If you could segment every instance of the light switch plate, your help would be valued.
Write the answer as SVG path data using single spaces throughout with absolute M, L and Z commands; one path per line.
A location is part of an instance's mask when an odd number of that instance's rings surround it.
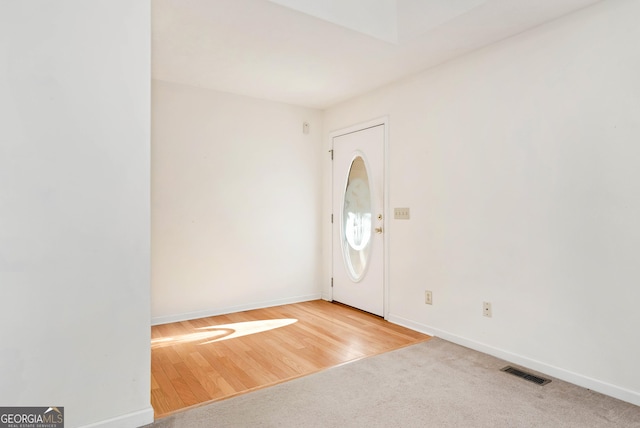
M 406 208 L 394 208 L 394 219 L 403 219 L 407 220 L 410 219 L 410 210 L 407 206 Z

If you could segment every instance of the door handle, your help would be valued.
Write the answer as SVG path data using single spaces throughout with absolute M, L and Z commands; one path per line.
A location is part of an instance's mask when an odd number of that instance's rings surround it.
M 375 233 L 380 234 L 384 233 L 383 232 L 383 228 L 381 227 L 377 227 L 373 230 L 375 230 Z

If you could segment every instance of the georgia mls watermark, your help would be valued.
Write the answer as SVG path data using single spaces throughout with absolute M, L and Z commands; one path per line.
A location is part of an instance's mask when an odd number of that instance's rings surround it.
M 0 407 L 0 428 L 64 428 L 64 407 Z

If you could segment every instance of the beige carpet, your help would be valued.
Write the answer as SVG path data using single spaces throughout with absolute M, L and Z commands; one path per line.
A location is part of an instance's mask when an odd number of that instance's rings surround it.
M 275 386 L 200 407 L 161 419 L 149 426 L 154 428 L 247 427 L 450 427 L 571 427 L 582 428 L 601 427 L 640 428 L 640 407 L 629 404 L 555 379 L 543 387 L 500 371 L 507 363 L 493 357 L 435 338 L 430 341 L 344 365 Z

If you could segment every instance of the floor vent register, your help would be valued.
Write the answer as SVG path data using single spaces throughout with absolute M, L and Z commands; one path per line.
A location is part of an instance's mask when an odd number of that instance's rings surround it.
M 549 379 L 543 378 L 527 372 L 515 368 L 511 366 L 507 366 L 503 368 L 502 367 L 501 371 L 511 374 L 526 380 L 537 384 L 542 386 L 552 381 Z

